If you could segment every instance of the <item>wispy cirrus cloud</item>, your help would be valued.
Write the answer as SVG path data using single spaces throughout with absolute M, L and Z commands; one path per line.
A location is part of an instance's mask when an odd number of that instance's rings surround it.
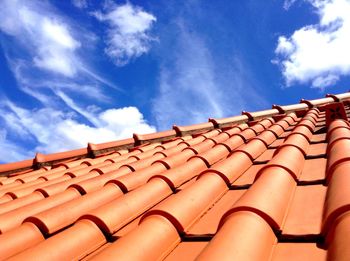
M 350 75 L 350 55 L 348 46 L 350 45 L 350 1 L 346 0 L 304 0 L 312 5 L 319 18 L 319 23 L 305 26 L 297 30 L 290 36 L 280 36 L 278 40 L 277 47 L 275 51 L 277 59 L 275 61 L 280 65 L 287 87 L 297 83 L 306 84 L 311 83 L 311 86 L 323 89 L 336 83 L 341 77 Z M 291 4 L 295 1 L 286 1 Z
M 101 110 L 100 108 L 88 108 L 81 114 L 88 115 L 92 125 L 82 121 L 77 113 L 67 110 L 58 110 L 51 108 L 32 109 L 31 110 L 20 107 L 9 101 L 5 101 L 0 108 L 1 115 L 0 119 L 8 131 L 4 130 L 0 131 L 0 144 L 10 149 L 10 154 L 2 158 L 8 160 L 17 160 L 29 155 L 33 158 L 35 150 L 44 153 L 49 153 L 67 150 L 82 147 L 86 147 L 88 141 L 97 143 L 115 140 L 128 137 L 131 137 L 132 133 L 149 133 L 155 131 L 155 127 L 148 124 L 143 117 L 139 110 L 135 107 L 127 107 L 116 109 Z M 5 136 L 10 130 L 19 142 L 23 143 L 30 142 L 37 145 L 31 150 L 27 151 L 22 146 L 18 145 L 12 140 Z
M 131 60 L 140 56 L 148 52 L 151 44 L 156 39 L 151 36 L 149 32 L 156 21 L 156 17 L 153 15 L 141 9 L 141 7 L 135 6 L 127 2 L 126 4 L 118 5 L 111 3 L 105 6 L 104 12 L 99 11 L 92 13 L 98 20 L 107 23 L 108 26 L 106 40 L 106 46 L 105 51 L 107 55 L 111 57 L 114 63 L 119 66 L 123 66 L 130 62 Z
M 1 132 L 0 146 L 13 150 L 4 160 L 8 161 L 17 160 L 35 151 L 47 153 L 65 150 L 85 146 L 87 142 L 102 142 L 131 136 L 133 132 L 147 133 L 155 131 L 155 127 L 147 123 L 142 114 L 136 107 L 129 106 L 120 108 L 115 104 L 116 108 L 106 108 L 100 105 L 111 102 L 111 91 L 122 92 L 122 89 L 100 75 L 89 59 L 89 52 L 94 49 L 98 36 L 88 31 L 60 12 L 47 1 L 4 0 L 0 2 L 0 43 L 8 66 L 17 82 L 17 86 L 19 90 L 39 101 L 41 105 L 26 103 L 24 107 L 8 99 L 3 95 L 0 99 L 0 123 L 3 128 Z M 132 21 L 122 29 L 127 32 L 127 26 L 134 26 Z M 85 5 L 86 1 L 76 1 L 72 4 L 81 4 Z M 106 87 L 112 88 L 106 96 Z M 132 27 L 131 31 L 137 30 Z M 129 3 L 130 8 L 134 7 Z

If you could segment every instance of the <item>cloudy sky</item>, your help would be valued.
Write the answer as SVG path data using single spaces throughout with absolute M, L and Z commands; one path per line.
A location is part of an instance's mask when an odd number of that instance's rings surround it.
M 84 147 L 89 142 L 96 143 L 129 137 L 134 133 L 146 133 L 169 129 L 173 124 L 185 125 L 207 121 L 208 117 L 226 117 L 239 114 L 243 110 L 253 111 L 270 108 L 272 104 L 286 104 L 297 103 L 300 98 L 311 99 L 321 97 L 328 93 L 341 93 L 350 89 L 350 0 L 275 0 L 265 1 L 247 0 L 243 1 L 221 0 L 171 0 L 163 1 L 131 0 L 127 1 L 111 0 L 102 1 L 86 0 L 0 0 L 0 163 L 32 158 L 36 152 L 49 153 Z

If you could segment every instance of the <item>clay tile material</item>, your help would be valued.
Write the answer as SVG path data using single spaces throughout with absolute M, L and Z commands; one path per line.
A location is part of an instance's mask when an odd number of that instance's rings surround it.
M 332 128 L 331 132 L 328 132 L 328 152 L 332 146 L 333 143 L 341 139 L 350 139 L 350 128 L 344 127 L 342 127 Z
M 243 138 L 239 135 L 233 135 L 233 136 L 222 143 L 219 143 L 227 147 L 228 150 L 231 151 L 236 148 L 243 144 L 244 144 L 244 138 Z
M 251 211 L 261 216 L 270 225 L 273 230 L 277 232 L 281 231 L 282 226 L 291 197 L 296 187 L 296 183 L 290 175 L 284 169 L 273 167 L 272 168 L 266 169 L 261 176 L 233 206 L 223 217 L 221 223 L 224 222 L 225 218 L 235 212 L 244 210 L 245 211 Z
M 86 148 L 82 148 L 84 149 L 80 149 L 62 152 L 49 154 L 42 154 L 38 153 L 35 159 L 35 163 L 40 165 L 51 165 L 55 163 L 56 162 L 69 159 L 76 158 L 86 157 L 86 156 L 88 152 Z
M 39 192 L 35 192 L 21 198 L 16 199 L 5 202 L 7 203 L 2 203 L 0 209 L 0 214 L 2 214 L 23 206 L 28 205 L 45 198 L 44 195 Z
M 80 196 L 80 193 L 74 189 L 69 189 L 59 194 L 36 202 L 30 205 L 27 205 L 13 210 L 0 215 L 0 229 L 1 233 L 8 231 L 18 226 L 22 223 L 24 219 L 31 215 L 35 214 L 47 209 L 58 205 Z
M 192 157 L 193 158 L 197 158 L 195 157 L 202 159 L 207 165 L 209 167 L 220 160 L 227 156 L 228 156 L 229 152 L 228 148 L 225 146 L 221 144 L 218 144 L 211 149 Z
M 206 140 L 198 144 L 186 148 L 182 151 L 191 150 L 196 154 L 198 154 L 202 152 L 206 151 L 210 149 L 215 145 L 215 141 L 214 141 L 211 139 L 206 139 Z
M 329 183 L 327 192 L 327 196 L 325 204 L 323 227 L 322 231 L 325 235 L 329 231 L 336 218 L 345 212 L 350 210 L 350 191 L 348 188 L 350 180 L 349 172 L 350 166 L 350 162 L 346 161 L 337 165 L 334 171 L 333 176 Z
M 160 173 L 161 173 L 168 169 L 161 163 L 157 162 L 157 163 L 145 168 L 135 172 L 130 175 L 125 175 L 115 178 L 109 178 L 109 183 L 112 183 L 118 186 L 126 193 L 129 191 L 133 190 L 145 184 L 149 178 Z
M 285 105 L 284 106 L 276 105 L 275 107 L 279 106 L 280 108 L 280 110 L 282 110 L 287 113 L 288 112 L 292 112 L 302 110 L 308 109 L 309 108 L 306 103 L 301 103 L 301 104 Z
M 236 136 L 236 135 L 242 137 L 245 142 L 254 137 L 258 134 L 257 133 L 253 128 L 248 128 L 244 130 L 240 133 L 233 135 Z
M 0 251 L 0 255 L 2 260 L 6 259 L 22 251 L 34 246 L 39 243 L 46 240 L 40 231 L 34 224 L 30 223 L 25 223 L 25 224 L 4 234 L 0 235 L 0 245 L 1 243 Z
M 174 226 L 165 218 L 161 216 L 151 216 L 143 220 L 139 227 L 110 245 L 90 260 L 112 260 L 116 257 L 121 260 L 163 260 L 180 242 L 180 238 Z
M 346 212 L 343 216 L 338 217 L 334 225 L 334 228 L 327 238 L 328 243 L 328 247 L 327 260 L 335 261 L 336 260 L 350 260 L 350 247 L 349 249 L 350 241 L 350 212 Z
M 185 126 L 178 126 L 174 125 L 173 128 L 176 132 L 178 136 L 185 136 L 189 134 L 194 134 L 201 133 L 214 129 L 214 124 L 211 122 L 206 122 L 208 123 L 193 124 L 195 125 Z
M 133 138 L 129 138 L 127 139 L 126 139 L 115 141 L 97 144 L 95 144 L 89 143 L 89 149 L 92 153 L 95 157 L 96 156 L 110 152 L 124 149 L 128 149 L 134 146 L 134 142 L 135 142 Z
M 267 129 L 267 131 L 272 132 L 275 136 L 277 138 L 284 132 L 284 128 L 280 125 L 278 124 L 279 123 L 275 124 Z
M 308 107 L 312 108 L 310 107 L 317 106 L 329 103 L 334 102 L 333 98 L 328 97 L 324 98 L 323 98 L 311 100 L 304 100 L 303 98 L 301 102 L 308 104 L 312 105 Z
M 342 101 L 343 100 L 348 100 L 350 98 L 350 94 L 348 91 L 347 93 L 337 94 L 335 95 L 338 99 Z
M 304 238 L 312 236 L 317 236 L 321 233 L 321 228 L 323 209 L 326 193 L 327 188 L 322 185 L 311 185 L 309 186 L 297 186 L 296 190 L 289 209 L 285 224 L 284 223 L 282 235 L 287 235 L 291 237 L 295 237 Z
M 318 246 L 316 243 L 309 243 L 297 242 L 295 243 L 278 243 L 274 249 L 272 258 L 270 259 L 273 261 L 285 261 L 306 260 L 311 260 L 320 261 L 327 260 L 327 251 Z
M 122 166 L 123 168 L 124 166 L 130 168 L 130 170 L 134 171 L 139 170 L 141 169 L 149 166 L 156 161 L 160 160 L 165 157 L 163 154 L 153 154 L 155 155 L 145 158 L 144 158 L 141 160 L 130 163 Z
M 220 177 L 224 179 L 228 186 L 232 183 L 238 178 L 252 165 L 252 161 L 250 157 L 245 153 L 241 152 L 232 153 L 229 157 L 224 160 L 220 161 L 212 166 L 211 168 L 204 172 L 203 173 L 209 172 L 210 173 L 215 173 L 219 175 L 220 175 Z M 238 162 L 241 164 L 236 164 L 234 163 Z
M 141 214 L 171 194 L 172 194 L 172 191 L 166 182 L 161 179 L 153 179 L 145 185 L 118 198 L 104 205 L 99 207 L 80 217 L 80 219 L 88 219 L 97 224 L 100 229 L 106 234 L 111 235 Z
M 305 161 L 304 156 L 300 149 L 297 148 L 293 146 L 285 146 L 278 150 L 278 152 L 267 165 L 263 168 L 261 170 L 258 174 L 257 177 L 258 178 L 264 169 L 267 169 L 271 167 L 279 167 L 284 169 L 296 180 L 298 180 L 299 176 L 300 176 L 304 161 Z
M 201 136 L 202 136 L 206 138 L 211 138 L 217 136 L 221 133 L 221 130 L 219 129 L 213 129 L 215 130 L 211 130 L 211 131 L 200 134 L 198 135 Z
M 248 116 L 244 115 L 240 115 L 240 116 L 231 117 L 218 119 L 209 119 L 210 122 L 213 122 L 215 127 L 218 128 L 231 127 L 235 125 L 244 123 L 248 120 Z
M 30 160 L 25 160 L 17 162 L 10 163 L 4 164 L 0 164 L 0 173 L 4 174 L 2 175 L 10 174 L 15 172 L 32 168 L 34 164 L 34 159 L 28 159 Z
M 254 120 L 257 120 L 263 118 L 269 117 L 274 115 L 279 114 L 279 113 L 278 109 L 273 108 L 273 109 L 266 110 L 254 112 L 251 112 L 249 113 Z
M 334 170 L 338 164 L 339 164 L 345 161 L 349 161 L 350 159 L 350 140 L 348 139 L 340 139 L 339 141 L 333 142 L 331 147 L 328 152 L 327 171 L 327 181 L 331 180 Z
M 175 137 L 176 137 L 176 131 L 174 130 L 169 130 L 165 131 L 148 134 L 134 134 L 133 137 L 135 141 L 135 144 L 138 145 L 142 144 L 156 141 L 158 142 L 171 139 Z
M 240 152 L 246 153 L 251 159 L 253 161 L 264 152 L 267 148 L 266 144 L 262 141 L 259 139 L 254 139 L 236 149 L 233 153 Z
M 236 127 L 231 128 L 227 129 L 225 129 L 224 133 L 227 133 L 230 137 L 240 132 L 248 127 L 249 126 L 245 124 L 244 127 L 242 124 L 241 127 L 236 126 Z
M 97 226 L 92 222 L 88 220 L 81 220 L 71 227 L 42 242 L 37 245 L 18 254 L 9 259 L 13 261 L 18 260 L 64 260 L 62 259 L 71 260 L 77 260 L 82 258 L 107 242 L 104 236 Z
M 275 133 L 274 133 L 270 131 L 265 131 L 263 132 L 258 136 L 252 139 L 252 140 L 256 139 L 262 141 L 265 145 L 267 147 L 275 141 L 276 139 Z
M 167 171 L 162 172 L 161 174 L 155 175 L 155 173 L 151 173 L 153 174 L 151 178 L 151 179 L 156 178 L 160 178 L 167 182 L 167 184 L 172 188 L 170 189 L 174 190 L 180 186 L 194 177 L 197 176 L 203 171 L 207 169 L 207 164 L 201 159 L 196 156 L 194 156 L 194 158 L 189 159 L 189 161 L 179 166 L 174 168 Z
M 220 260 L 224 261 L 235 260 L 241 261 L 250 260 L 268 260 L 272 252 L 274 244 L 277 242 L 276 237 L 270 226 L 260 217 L 253 212 L 245 211 L 240 211 L 234 213 L 227 219 L 214 237 L 197 258 L 196 260 Z
M 305 136 L 306 140 L 307 138 L 309 142 L 311 138 L 313 134 L 313 133 L 308 127 L 304 126 L 298 126 L 300 125 L 296 126 L 293 130 L 293 133 L 297 133 Z
M 157 161 L 154 162 L 157 162 L 162 163 L 165 167 L 169 169 L 179 165 L 183 163 L 189 159 L 191 157 L 195 155 L 195 152 L 192 150 L 183 150 L 181 153 L 173 155 L 174 156 L 167 157 Z
M 103 205 L 123 195 L 123 193 L 120 188 L 112 184 L 107 184 L 106 186 L 99 189 L 91 193 L 85 195 L 81 197 L 76 198 L 67 202 L 54 207 L 30 217 L 26 218 L 24 222 L 30 222 L 34 224 L 39 227 L 42 232 L 46 234 L 51 234 L 71 224 L 84 214 L 99 206 Z
M 306 156 L 308 152 L 309 146 L 310 145 L 308 140 L 305 137 L 305 136 L 298 133 L 291 133 L 284 142 L 277 150 L 285 146 L 293 146 L 297 148 Z
M 225 182 L 217 175 L 210 173 L 208 173 L 201 176 L 195 183 L 164 201 L 156 207 L 146 213 L 141 220 L 141 221 L 148 216 L 155 215 L 161 215 L 168 219 L 177 229 L 179 233 L 183 233 L 187 229 L 204 213 L 208 210 L 208 208 L 222 196 L 228 189 Z M 205 189 L 206 193 L 202 193 Z

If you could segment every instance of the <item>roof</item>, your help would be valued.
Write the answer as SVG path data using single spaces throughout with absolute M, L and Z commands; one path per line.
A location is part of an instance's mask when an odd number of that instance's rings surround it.
M 133 138 L 101 144 L 88 144 L 87 148 L 47 155 L 39 154 L 33 159 L 0 165 L 0 258 L 13 260 L 184 260 L 305 260 L 350 260 L 350 136 L 348 117 L 350 110 L 350 92 L 313 100 L 303 100 L 298 104 L 283 106 L 273 105 L 272 109 L 255 112 L 244 112 L 239 116 L 221 119 L 211 119 L 206 123 L 189 126 L 174 126 L 172 130 L 144 135 L 134 134 Z

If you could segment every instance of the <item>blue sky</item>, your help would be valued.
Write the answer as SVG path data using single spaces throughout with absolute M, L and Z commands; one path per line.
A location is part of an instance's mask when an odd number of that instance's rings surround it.
M 3 0 L 0 4 L 0 109 L 0 162 L 15 161 L 33 157 L 36 152 L 49 153 L 84 147 L 89 142 L 96 143 L 129 137 L 134 133 L 146 133 L 170 129 L 173 124 L 182 125 L 206 122 L 209 117 L 227 117 L 240 114 L 241 110 L 254 111 L 270 108 L 272 104 L 294 104 L 301 98 L 311 99 L 323 96 L 327 93 L 340 93 L 349 90 L 350 58 L 350 0 L 277 0 L 265 1 L 247 0 L 243 1 L 221 0 L 114 1 L 72 0 L 61 1 Z

